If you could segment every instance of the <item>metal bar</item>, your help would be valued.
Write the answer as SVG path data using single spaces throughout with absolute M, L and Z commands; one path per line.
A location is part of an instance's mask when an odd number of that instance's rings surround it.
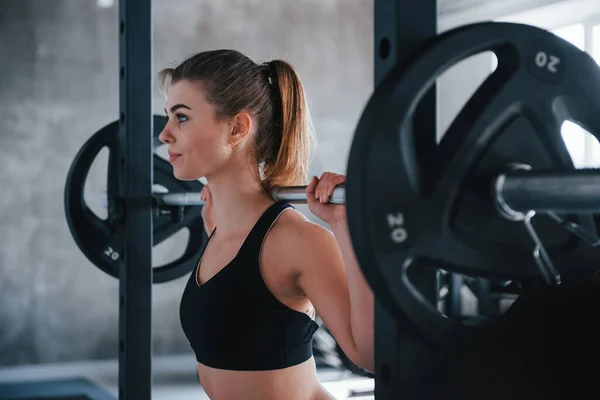
M 517 219 L 521 215 L 533 211 L 541 213 L 600 213 L 600 170 L 590 169 L 581 169 L 559 172 L 518 170 L 499 175 L 494 184 L 494 199 L 504 215 L 512 219 Z
M 170 192 L 168 193 L 153 193 L 153 197 L 157 200 L 157 203 L 161 205 L 178 206 L 201 206 L 205 202 L 201 200 L 199 192 L 184 192 L 174 193 Z M 294 203 L 307 203 L 306 190 L 306 186 L 291 186 L 289 187 L 281 187 L 273 189 L 271 195 L 274 200 L 278 201 Z M 342 186 L 337 186 L 334 190 L 330 199 L 329 203 L 336 204 L 345 204 L 345 188 Z
M 404 67 L 410 63 L 413 55 L 424 42 L 437 34 L 437 0 L 412 1 L 408 0 L 374 0 L 374 82 L 375 88 L 394 67 Z M 419 378 L 431 365 L 434 355 L 412 336 L 403 327 L 378 300 L 375 292 L 375 398 L 382 400 L 416 398 L 411 396 L 411 382 Z M 414 123 L 415 130 L 423 134 L 416 135 L 415 141 L 418 157 L 422 160 L 435 154 L 437 123 L 435 85 L 423 98 L 415 114 Z M 422 294 L 434 304 L 437 304 L 438 293 L 437 272 L 434 268 L 415 269 L 411 275 L 412 282 Z
M 492 287 L 492 283 L 489 279 L 477 278 L 476 281 L 476 289 L 475 294 L 478 299 L 478 314 L 482 316 L 492 318 L 496 318 L 500 316 L 499 303 L 497 298 L 493 294 Z
M 278 201 L 293 202 L 306 203 L 307 199 L 306 194 L 306 186 L 291 186 L 287 187 L 280 187 L 272 189 L 271 196 Z M 338 185 L 334 190 L 330 198 L 329 203 L 338 204 L 345 204 L 345 187 L 342 185 Z
M 459 274 L 449 272 L 449 280 L 448 284 L 449 290 L 446 303 L 446 315 L 453 317 L 460 317 L 462 314 L 462 292 L 461 292 L 464 281 L 463 277 Z
M 119 400 L 151 399 L 152 375 L 152 334 L 151 325 L 152 283 L 152 202 L 151 191 L 153 179 L 152 166 L 152 45 L 151 0 L 120 0 L 119 7 L 120 105 L 120 129 L 119 136 L 120 176 L 119 189 L 124 206 L 123 243 L 119 282 L 120 299 L 119 322 Z

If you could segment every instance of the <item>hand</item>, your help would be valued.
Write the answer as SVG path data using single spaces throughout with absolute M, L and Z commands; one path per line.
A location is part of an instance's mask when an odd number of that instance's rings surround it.
M 326 223 L 333 227 L 340 225 L 347 225 L 346 209 L 344 204 L 328 204 L 329 200 L 336 186 L 345 182 L 345 176 L 329 172 L 324 172 L 320 179 L 314 176 L 306 189 L 307 203 L 310 211 Z
M 201 214 L 206 232 L 209 236 L 211 234 L 216 226 L 213 210 L 213 202 L 212 195 L 208 186 L 209 185 L 205 185 L 200 193 L 200 197 L 204 204 L 202 207 Z

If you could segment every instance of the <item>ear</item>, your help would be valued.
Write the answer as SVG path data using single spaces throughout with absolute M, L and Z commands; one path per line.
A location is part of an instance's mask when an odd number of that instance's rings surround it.
M 229 139 L 229 144 L 234 147 L 248 137 L 252 131 L 253 127 L 253 121 L 250 115 L 247 112 L 243 112 L 236 115 L 233 119 L 231 123 L 231 128 L 232 128 Z

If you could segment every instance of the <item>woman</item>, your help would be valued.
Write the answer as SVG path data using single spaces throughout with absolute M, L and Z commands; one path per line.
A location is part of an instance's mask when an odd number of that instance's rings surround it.
M 335 186 L 344 182 L 344 176 L 331 173 L 312 178 L 307 188 L 308 208 L 331 227 L 333 232 L 309 221 L 289 204 L 276 203 L 268 194 L 273 187 L 305 184 L 312 139 L 311 122 L 301 82 L 292 66 L 281 59 L 258 65 L 240 52 L 219 49 L 194 55 L 175 68 L 164 69 L 159 75 L 165 91 L 168 122 L 159 138 L 167 144 L 175 178 L 189 181 L 204 176 L 209 182 L 201 194 L 206 203 L 203 209 L 205 227 L 210 236 L 196 269 L 191 275 L 181 299 L 180 312 L 182 327 L 196 355 L 201 384 L 211 399 L 312 400 L 333 398 L 318 381 L 312 350 L 312 337 L 318 326 L 314 321 L 315 312 L 320 316 L 350 359 L 367 370 L 373 370 L 373 295 L 362 275 L 354 255 L 348 230 L 344 206 L 327 204 Z

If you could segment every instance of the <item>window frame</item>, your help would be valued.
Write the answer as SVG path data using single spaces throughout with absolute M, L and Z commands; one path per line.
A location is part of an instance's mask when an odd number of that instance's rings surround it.
M 548 29 L 552 33 L 571 26 L 579 25 L 583 25 L 583 50 L 592 56 L 596 61 L 600 63 L 600 46 L 597 47 L 598 54 L 594 54 L 594 46 L 595 44 L 593 32 L 596 27 L 600 31 L 600 15 L 594 15 L 579 21 L 566 24 L 558 24 Z M 579 167 L 596 167 L 600 166 L 600 150 L 599 145 L 592 136 L 593 135 L 585 134 L 583 142 L 583 159 L 573 161 Z M 564 127 L 563 129 L 563 134 L 568 134 Z M 600 39 L 600 34 L 599 34 L 597 39 Z M 597 151 L 593 151 L 595 147 Z

